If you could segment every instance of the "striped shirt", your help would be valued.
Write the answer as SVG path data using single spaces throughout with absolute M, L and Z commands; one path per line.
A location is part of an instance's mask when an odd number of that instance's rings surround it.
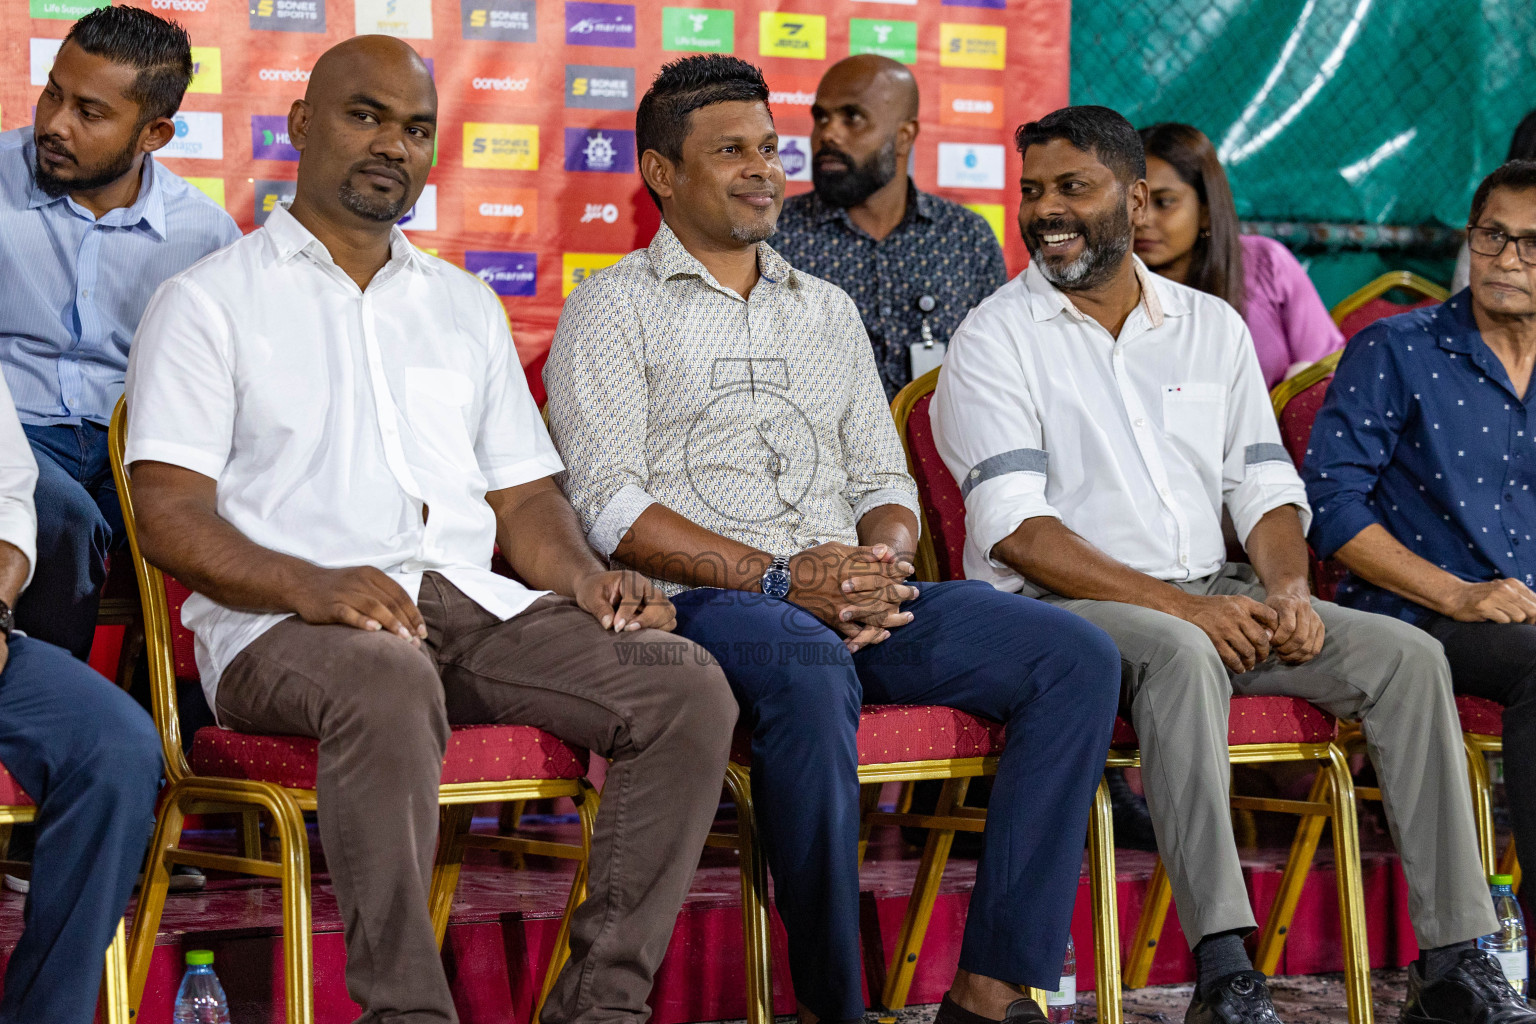
M 197 189 L 146 155 L 139 197 L 131 206 L 108 211 L 100 220 L 66 195 L 53 200 L 34 182 L 35 148 L 32 126 L 0 133 L 0 281 L 4 281 L 4 301 L 0 301 L 0 364 L 22 423 L 32 425 L 106 423 L 122 390 L 130 343 L 148 299 L 162 281 L 241 236 L 230 215 Z
M 567 470 L 562 483 L 596 550 L 607 556 L 648 505 L 657 501 L 702 527 L 775 555 L 789 555 L 830 540 L 856 545 L 858 520 L 875 507 L 896 503 L 918 514 L 916 491 L 892 420 L 868 339 L 851 298 L 835 285 L 796 271 L 766 243 L 758 245 L 760 280 L 746 299 L 718 282 L 663 223 L 651 244 L 581 284 L 565 303 L 544 373 L 553 436 Z

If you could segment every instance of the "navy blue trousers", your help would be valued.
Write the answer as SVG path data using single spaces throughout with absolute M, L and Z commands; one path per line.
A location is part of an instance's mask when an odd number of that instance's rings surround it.
M 946 705 L 1006 723 L 1007 741 L 992 792 L 984 842 L 960 957 L 961 969 L 1008 982 L 1054 989 L 1058 983 L 1079 879 L 1088 816 L 1107 753 L 1120 686 L 1120 657 L 1108 634 L 1071 613 L 973 580 L 921 585 L 921 595 L 904 607 L 916 616 L 883 643 L 850 655 L 836 633 L 794 604 L 750 593 L 703 588 L 676 595 L 677 632 L 708 649 L 719 661 L 751 727 L 753 796 L 779 912 L 788 933 L 791 971 L 798 1001 L 825 1020 L 857 1019 L 864 1010 L 859 946 L 857 845 L 859 830 L 856 736 L 861 704 Z
M 88 1024 L 93 1019 L 105 951 L 126 908 L 152 830 L 154 805 L 162 770 L 160 742 L 149 715 L 124 692 L 61 648 L 19 635 L 8 644 L 8 660 L 0 676 L 0 761 L 38 804 L 31 890 L 24 909 L 24 932 L 9 961 L 0 998 L 0 1024 Z
M 73 425 L 23 426 L 40 470 L 34 496 L 38 516 L 37 558 L 32 580 L 15 608 L 18 627 L 32 637 L 63 647 L 82 661 L 89 657 L 109 551 L 126 536 L 110 463 L 106 428 L 92 423 Z

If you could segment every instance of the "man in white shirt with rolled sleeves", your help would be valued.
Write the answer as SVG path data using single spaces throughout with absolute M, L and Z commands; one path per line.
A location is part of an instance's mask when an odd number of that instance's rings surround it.
M 1235 847 L 1228 806 L 1227 704 L 1233 694 L 1290 694 L 1362 724 L 1410 889 L 1410 910 L 1420 946 L 1403 1021 L 1474 1021 L 1493 1008 L 1501 1022 L 1535 1021 L 1473 939 L 1496 928 L 1479 860 L 1457 719 L 1444 654 L 1405 623 L 1311 599 L 1307 588 L 1306 493 L 1282 445 L 1248 334 L 1240 316 L 1222 301 L 1149 273 L 1131 253 L 1132 226 L 1147 204 L 1144 153 L 1131 124 L 1107 107 L 1070 107 L 1021 127 L 1016 140 L 1022 156 L 1020 226 L 1032 265 L 973 311 L 954 336 L 932 406 L 938 449 L 963 491 L 967 512 L 966 575 L 1061 605 L 1106 629 L 1121 650 L 1123 684 L 1141 746 L 1148 805 L 1181 920 L 1196 954 L 1200 977 L 1185 1021 L 1254 1024 L 1277 1021 L 1264 976 L 1252 969 L 1241 940 L 1255 925 Z M 1226 563 L 1221 523 L 1223 503 L 1253 564 Z

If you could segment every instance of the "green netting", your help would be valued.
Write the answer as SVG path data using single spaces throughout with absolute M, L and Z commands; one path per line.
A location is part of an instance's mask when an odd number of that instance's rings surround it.
M 1536 2 L 1525 0 L 1079 0 L 1073 5 L 1071 91 L 1073 103 L 1098 103 L 1117 108 L 1139 127 L 1161 120 L 1185 121 L 1200 127 L 1217 143 L 1231 178 L 1240 214 L 1244 219 L 1463 225 L 1476 182 L 1504 158 L 1512 128 L 1536 102 Z

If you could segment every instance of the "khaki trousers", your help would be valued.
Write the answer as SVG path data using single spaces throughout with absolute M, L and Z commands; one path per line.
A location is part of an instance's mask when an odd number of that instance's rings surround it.
M 1183 930 L 1191 945 L 1208 934 L 1255 927 L 1232 832 L 1227 732 L 1231 695 L 1284 695 L 1302 698 L 1338 717 L 1359 720 L 1381 783 L 1388 822 L 1409 888 L 1409 909 L 1420 947 L 1431 948 L 1484 935 L 1497 928 L 1479 858 L 1462 744 L 1447 663 L 1439 643 L 1409 623 L 1316 600 L 1312 602 L 1327 630 L 1322 652 L 1303 666 L 1286 665 L 1273 656 L 1245 674 L 1229 673 L 1205 633 L 1185 620 L 1130 604 L 1049 597 L 1045 599 L 1081 615 L 1107 631 L 1121 649 L 1123 686 L 1140 743 L 1146 797 Z M 1177 585 L 1192 594 L 1266 596 L 1250 566 L 1230 563 L 1210 577 Z
M 451 723 L 533 725 L 612 760 L 592 844 L 589 895 L 574 915 L 570 957 L 543 1012 L 544 1024 L 647 1020 L 646 1000 L 719 801 L 737 705 L 714 659 L 681 638 L 651 630 L 614 635 L 568 598 L 547 596 L 505 623 L 482 609 L 438 574 L 427 573 L 417 602 L 430 634 L 419 649 L 390 634 L 285 619 L 233 659 L 216 690 L 220 720 L 241 731 L 312 736 L 320 740 L 317 791 L 320 834 L 346 931 L 348 989 L 367 1022 L 452 1022 L 457 1020 L 430 920 L 428 900 L 438 821 L 437 787 Z M 621 645 L 659 643 L 687 647 L 686 656 L 652 667 L 621 662 Z

